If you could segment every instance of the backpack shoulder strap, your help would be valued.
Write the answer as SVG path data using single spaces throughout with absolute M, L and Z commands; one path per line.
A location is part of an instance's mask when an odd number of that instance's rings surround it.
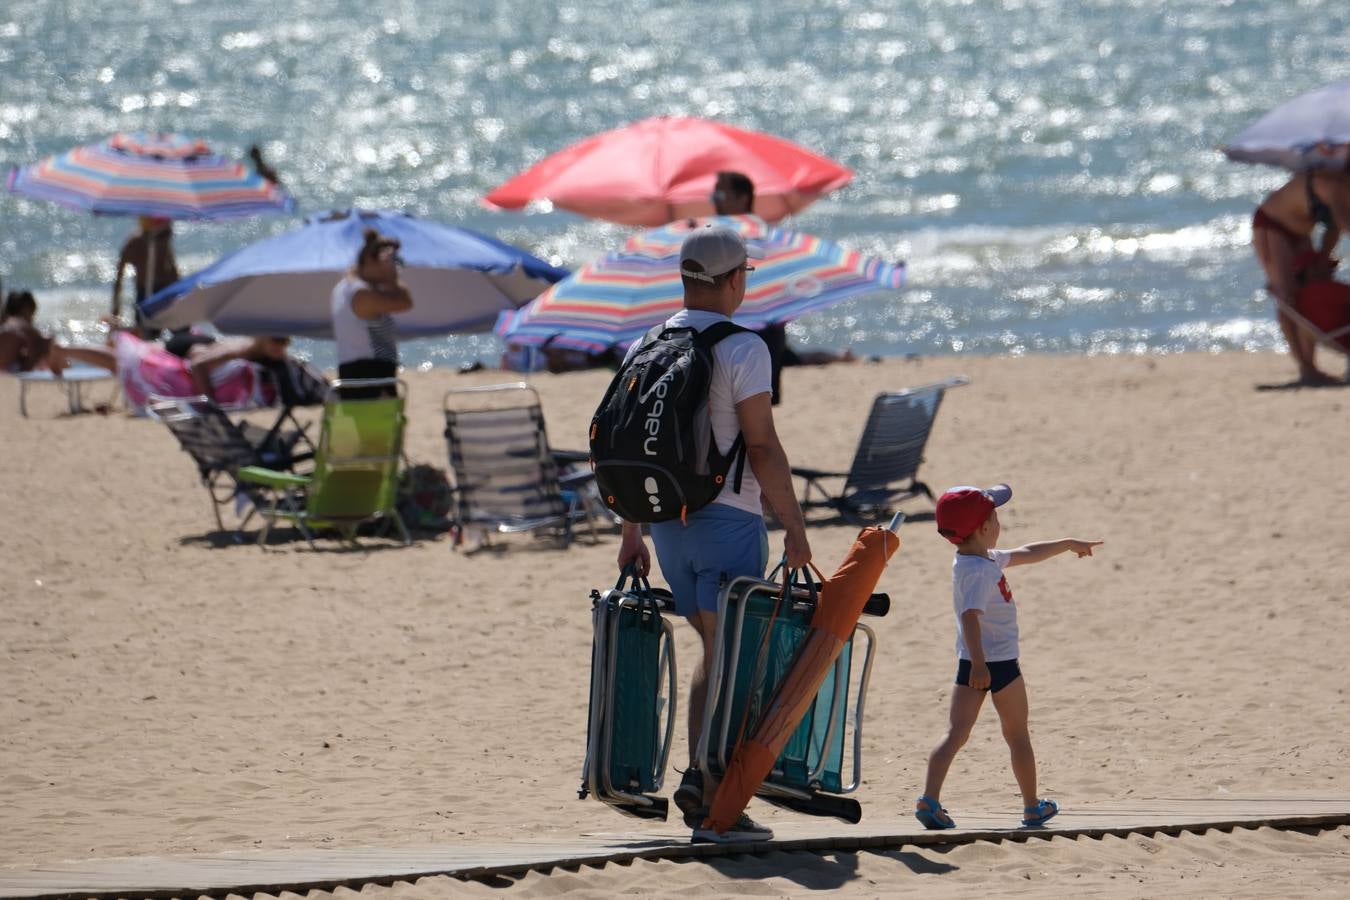
M 704 349 L 709 351 L 724 339 L 738 333 L 756 333 L 749 329 L 730 321 L 719 321 L 697 333 L 697 340 Z

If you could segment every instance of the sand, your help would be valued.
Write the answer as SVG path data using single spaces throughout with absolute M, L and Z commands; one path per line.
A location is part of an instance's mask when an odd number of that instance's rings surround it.
M 612 582 L 616 537 L 559 550 L 527 537 L 499 539 L 496 549 L 465 556 L 444 537 L 405 548 L 372 539 L 365 553 L 313 552 L 300 541 L 266 552 L 218 534 L 194 467 L 162 425 L 121 415 L 65 417 L 56 391 L 31 394 L 30 419 L 19 418 L 14 380 L 0 378 L 0 572 L 0 864 L 23 867 L 60 860 L 283 847 L 399 846 L 643 829 L 576 793 L 583 748 L 589 656 L 589 589 Z M 846 468 L 873 393 L 965 374 L 972 384 L 949 392 L 920 473 L 933 487 L 1009 480 L 1016 496 L 1003 514 L 1004 546 L 1069 535 L 1106 541 L 1093 559 L 1062 557 L 1014 572 L 1042 790 L 1065 804 L 1132 797 L 1345 796 L 1350 790 L 1344 639 L 1350 632 L 1350 510 L 1340 470 L 1350 438 L 1350 389 L 1256 390 L 1290 377 L 1285 356 L 1233 353 L 1137 357 L 941 358 L 788 370 L 779 433 L 794 464 Z M 618 891 L 696 896 L 801 894 L 824 887 L 863 897 L 909 890 L 1037 896 L 1066 888 L 1087 896 L 1335 896 L 1350 893 L 1350 830 L 1303 834 L 1263 830 L 1171 838 L 1044 841 L 827 857 L 795 853 L 704 863 L 650 863 L 520 879 L 513 894 L 607 896 Z M 894 610 L 875 624 L 882 645 L 867 709 L 862 800 L 866 816 L 904 815 L 919 790 L 927 752 L 943 731 L 953 662 L 948 546 L 918 514 L 883 581 Z M 955 765 L 942 799 L 953 813 L 1006 811 L 1012 825 L 1020 806 L 995 718 L 989 710 Z M 408 450 L 414 461 L 446 465 L 439 403 L 445 388 L 502 381 L 500 374 L 412 373 Z M 555 447 L 580 447 L 605 374 L 536 377 Z M 826 524 L 809 533 L 821 568 L 836 565 L 856 529 Z M 388 890 L 403 897 L 495 889 L 430 878 Z M 801 819 L 756 803 L 751 812 L 769 823 Z M 687 672 L 696 647 L 681 624 L 679 649 Z M 932 514 L 922 499 L 904 508 Z

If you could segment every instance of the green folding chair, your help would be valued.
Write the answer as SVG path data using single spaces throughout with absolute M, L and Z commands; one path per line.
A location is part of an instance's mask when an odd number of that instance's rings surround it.
M 384 519 L 393 523 L 405 546 L 412 541 L 395 507 L 397 481 L 405 419 L 406 385 L 395 378 L 335 381 L 324 405 L 320 435 L 314 458 L 314 472 L 305 476 L 255 466 L 241 467 L 236 477 L 241 482 L 261 485 L 269 490 L 269 503 L 259 511 L 265 521 L 257 542 L 265 547 L 271 527 L 279 520 L 293 524 L 314 548 L 314 531 L 331 529 L 356 546 L 356 529 L 366 522 Z M 344 398 L 344 390 L 361 392 L 362 399 Z

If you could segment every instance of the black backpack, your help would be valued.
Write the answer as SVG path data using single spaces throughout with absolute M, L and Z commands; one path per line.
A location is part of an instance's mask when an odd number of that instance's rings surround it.
M 739 492 L 745 461 L 745 446 L 740 433 L 726 455 L 719 453 L 709 420 L 709 391 L 713 370 L 715 345 L 732 334 L 751 331 L 731 322 L 719 322 L 701 331 L 690 327 L 658 326 L 647 333 L 638 349 L 612 380 L 593 418 L 590 431 L 591 462 L 601 495 L 609 508 L 628 522 L 657 522 L 680 518 L 709 504 L 718 496 L 733 465 L 737 466 L 732 489 Z

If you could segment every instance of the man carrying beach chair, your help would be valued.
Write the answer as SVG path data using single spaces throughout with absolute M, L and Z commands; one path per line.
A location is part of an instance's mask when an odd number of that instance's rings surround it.
M 624 520 L 618 562 L 621 568 L 631 563 L 646 577 L 651 561 L 639 523 L 649 522 L 660 568 L 674 595 L 677 610 L 698 632 L 704 653 L 691 681 L 687 708 L 690 766 L 673 798 L 697 842 L 769 841 L 773 832 L 744 815 L 723 833 L 701 826 L 716 785 L 694 766 L 714 649 L 720 589 L 725 582 L 742 575 L 763 578 L 768 560 L 768 543 L 761 501 L 761 492 L 785 529 L 785 559 L 790 570 L 808 564 L 811 552 L 788 461 L 775 430 L 771 402 L 771 365 L 768 349 L 760 337 L 729 320 L 744 299 L 750 253 L 738 232 L 709 226 L 691 233 L 682 246 L 680 261 L 685 307 L 633 345 L 598 409 L 591 428 L 591 450 L 598 484 L 608 506 Z

